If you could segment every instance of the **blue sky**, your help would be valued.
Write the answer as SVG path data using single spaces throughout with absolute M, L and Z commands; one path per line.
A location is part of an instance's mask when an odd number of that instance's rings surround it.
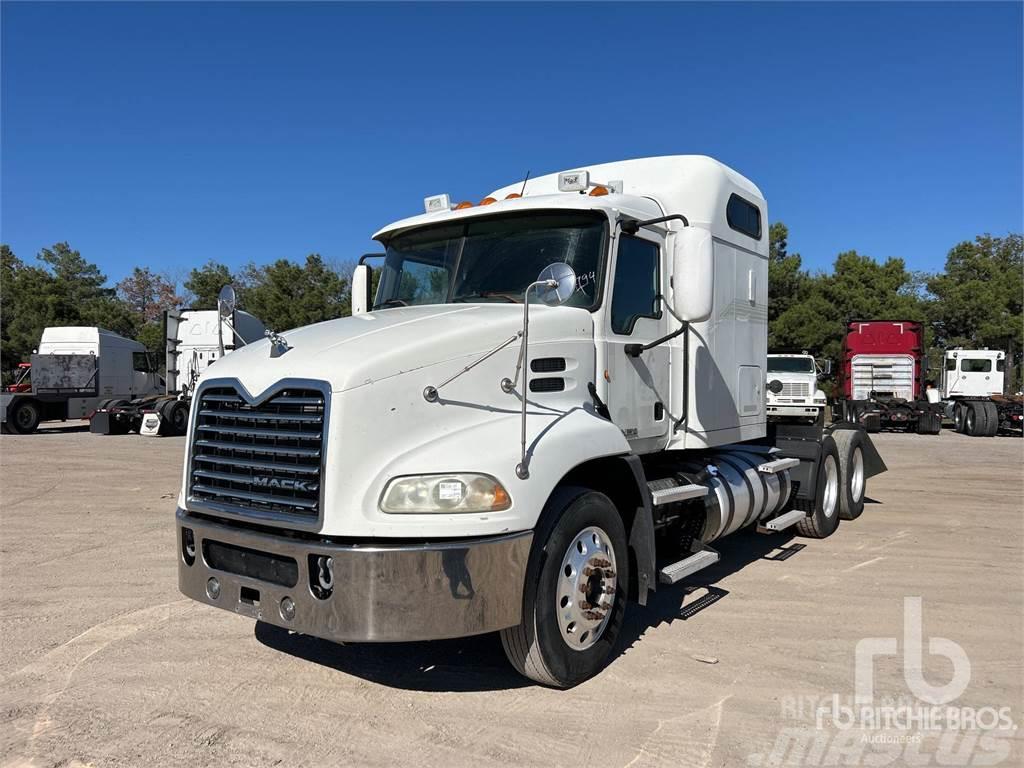
M 901 256 L 912 269 L 938 270 L 951 246 L 978 233 L 1022 230 L 1022 7 L 1021 3 L 803 4 L 450 4 L 4 3 L 2 7 L 2 133 L 0 181 L 0 237 L 28 262 L 42 246 L 66 239 L 116 281 L 137 264 L 179 275 L 210 259 L 237 265 L 317 252 L 340 263 L 375 248 L 368 235 L 389 221 L 419 212 L 427 194 L 448 191 L 455 199 L 476 199 L 531 170 L 534 175 L 623 157 L 692 152 L 713 155 L 755 180 L 769 200 L 770 217 L 790 226 L 790 245 L 813 268 L 828 268 L 837 252 L 851 248 L 878 258 Z

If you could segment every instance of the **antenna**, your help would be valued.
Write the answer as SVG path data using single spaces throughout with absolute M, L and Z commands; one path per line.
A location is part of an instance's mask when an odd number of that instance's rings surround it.
M 520 198 L 524 195 L 527 182 L 530 176 L 530 170 L 528 170 L 524 179 L 523 185 L 520 194 Z

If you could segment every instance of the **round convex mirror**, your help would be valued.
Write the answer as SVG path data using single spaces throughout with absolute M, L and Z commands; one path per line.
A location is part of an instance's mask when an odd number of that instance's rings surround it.
M 557 262 L 549 265 L 542 270 L 537 278 L 538 282 L 554 283 L 555 285 L 539 286 L 537 290 L 538 296 L 542 302 L 550 306 L 555 306 L 565 303 L 572 295 L 576 288 L 576 275 L 571 266 L 563 262 Z
M 236 294 L 234 288 L 230 285 L 226 285 L 219 291 L 218 302 L 218 306 L 219 312 L 222 317 L 228 317 L 233 313 L 236 307 Z

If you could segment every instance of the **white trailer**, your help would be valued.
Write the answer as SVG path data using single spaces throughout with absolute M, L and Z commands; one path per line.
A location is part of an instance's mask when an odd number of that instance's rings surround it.
M 804 353 L 770 353 L 767 358 L 767 415 L 769 420 L 790 421 L 824 425 L 827 396 L 818 387 L 819 379 L 831 372 L 831 361 L 825 361 L 824 367 L 820 366 L 811 354 Z
M 547 686 L 569 687 L 599 672 L 615 643 L 628 605 L 719 560 L 714 541 L 748 526 L 770 534 L 790 527 L 807 536 L 824 537 L 863 512 L 867 478 L 885 468 L 866 433 L 854 426 L 768 425 L 765 401 L 768 233 L 766 204 L 756 185 L 710 157 L 674 155 L 590 166 L 504 186 L 474 205 L 439 195 L 425 199 L 426 213 L 389 224 L 374 235 L 386 250 L 376 296 L 368 300 L 369 268 L 360 264 L 352 278 L 355 316 L 301 328 L 236 351 L 202 376 L 196 390 L 177 512 L 180 590 L 198 601 L 302 633 L 345 642 L 426 640 L 499 631 L 510 662 L 524 675 Z
M 1022 402 L 1020 397 L 1004 395 L 1006 355 L 1002 350 L 956 348 L 945 351 L 938 395 L 944 406 L 944 415 L 955 424 L 956 431 L 973 436 L 993 436 L 999 433 L 1017 434 L 1022 432 Z
M 40 422 L 87 418 L 103 401 L 113 398 L 131 399 L 151 395 L 163 390 L 164 381 L 154 369 L 143 345 L 108 330 L 97 327 L 66 326 L 45 328 L 28 370 L 32 387 L 17 387 L 22 391 L 4 392 L 0 398 L 0 418 L 4 431 L 25 434 L 34 432 Z

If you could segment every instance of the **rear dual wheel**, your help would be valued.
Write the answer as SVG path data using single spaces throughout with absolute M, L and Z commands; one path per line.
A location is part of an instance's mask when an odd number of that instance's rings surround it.
M 999 423 L 998 411 L 994 403 L 990 401 L 968 401 L 957 406 L 957 413 L 962 413 L 962 432 L 970 436 L 981 436 L 986 437 L 995 436 L 998 431 Z
M 41 411 L 37 402 L 32 400 L 18 400 L 9 412 L 6 424 L 9 431 L 15 434 L 30 434 L 36 430 L 41 419 Z
M 521 674 L 541 684 L 561 688 L 571 687 L 593 676 L 603 668 L 613 648 L 622 625 L 628 595 L 629 565 L 625 530 L 621 516 L 609 498 L 601 493 L 577 487 L 564 487 L 557 490 L 546 506 L 536 531 L 525 580 L 521 624 L 501 631 L 502 644 L 508 659 Z
M 803 536 L 813 538 L 825 538 L 834 533 L 840 523 L 840 511 L 843 495 L 850 489 L 842 480 L 840 466 L 841 454 L 833 435 L 823 438 L 815 488 L 815 499 L 795 499 L 794 508 L 803 510 L 808 516 L 796 523 L 796 530 Z M 841 430 L 835 434 L 851 432 L 860 435 L 858 430 Z M 863 490 L 860 497 L 863 504 Z

